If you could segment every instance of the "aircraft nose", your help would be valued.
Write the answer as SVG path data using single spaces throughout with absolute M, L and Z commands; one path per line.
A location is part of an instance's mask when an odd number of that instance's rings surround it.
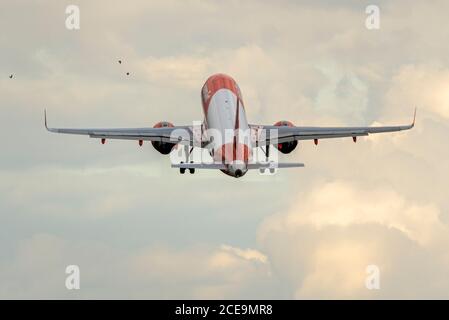
M 247 164 L 238 162 L 236 163 L 234 162 L 230 167 L 230 172 L 233 176 L 237 178 L 241 177 L 246 173 L 247 169 L 246 165 Z

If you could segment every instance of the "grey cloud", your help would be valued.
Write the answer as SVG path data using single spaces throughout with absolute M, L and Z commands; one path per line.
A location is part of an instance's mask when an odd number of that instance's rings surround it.
M 381 30 L 369 32 L 364 26 L 366 1 L 284 1 L 283 6 L 269 2 L 137 1 L 126 7 L 119 1 L 69 1 L 81 5 L 82 23 L 80 32 L 68 32 L 64 27 L 66 1 L 19 1 L 0 2 L 1 74 L 17 74 L 12 82 L 6 76 L 0 79 L 0 132 L 3 138 L 0 162 L 0 268 L 3 272 L 0 289 L 1 297 L 108 297 L 107 292 L 120 288 L 115 297 L 200 297 L 377 297 L 358 290 L 339 291 L 332 277 L 320 287 L 310 266 L 325 242 L 347 243 L 350 250 L 358 242 L 373 248 L 373 258 L 379 258 L 389 270 L 384 276 L 381 297 L 444 297 L 448 285 L 444 280 L 446 242 L 436 239 L 431 248 L 419 246 L 399 230 L 369 222 L 363 225 L 327 226 L 320 232 L 305 224 L 282 234 L 270 233 L 265 240 L 256 240 L 262 221 L 288 211 L 305 197 L 330 181 L 354 181 L 363 190 L 377 189 L 394 190 L 400 198 L 439 213 L 437 228 L 444 227 L 448 218 L 447 183 L 448 177 L 446 138 L 449 127 L 447 115 L 448 50 L 447 2 L 381 1 Z M 214 172 L 182 177 L 169 168 L 169 160 L 155 153 L 149 144 L 142 149 L 130 142 L 110 142 L 101 147 L 96 140 L 52 135 L 44 131 L 42 110 L 47 107 L 51 125 L 100 127 L 105 126 L 151 126 L 161 119 L 184 125 L 202 119 L 199 91 L 203 81 L 213 72 L 227 72 L 236 78 L 242 89 L 250 122 L 269 124 L 284 118 L 300 125 L 371 125 L 375 120 L 383 123 L 410 122 L 414 105 L 419 106 L 416 128 L 410 132 L 362 139 L 356 145 L 350 140 L 305 142 L 287 160 L 303 160 L 308 167 L 264 178 L 252 173 L 237 181 Z M 207 267 L 201 263 L 189 261 L 191 256 L 206 260 L 215 254 L 234 255 L 220 247 L 224 243 L 240 249 L 254 248 L 268 257 L 260 269 L 244 259 L 232 257 L 243 270 L 237 274 L 243 285 L 237 286 L 228 269 L 192 278 L 190 271 Z M 72 295 L 60 288 L 60 271 L 75 259 L 87 274 L 82 292 Z M 161 255 L 167 266 L 185 260 L 190 268 L 173 275 L 152 264 Z M 130 265 L 138 260 L 144 272 L 128 278 Z M 344 264 L 334 271 L 323 267 L 323 272 L 338 276 L 346 270 Z M 181 287 L 166 279 L 176 275 Z M 357 205 L 347 202 L 348 213 Z M 377 253 L 388 247 L 385 257 Z M 312 214 L 307 209 L 296 214 Z M 207 277 L 217 277 L 216 284 Z

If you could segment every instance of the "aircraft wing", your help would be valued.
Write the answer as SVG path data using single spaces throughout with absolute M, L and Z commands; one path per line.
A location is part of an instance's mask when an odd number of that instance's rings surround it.
M 291 127 L 287 126 L 275 126 L 253 125 L 249 126 L 254 130 L 262 130 L 256 139 L 256 144 L 260 146 L 294 141 L 297 140 L 315 140 L 333 138 L 351 137 L 355 140 L 357 136 L 366 136 L 370 134 L 400 131 L 404 130 L 408 130 L 414 127 L 416 115 L 416 108 L 412 124 L 407 125 L 389 126 L 355 127 L 309 127 L 295 126 Z M 270 133 L 270 130 L 277 130 L 277 136 Z
M 49 128 L 47 122 L 46 110 L 45 112 L 45 126 L 48 131 L 56 133 L 82 135 L 86 135 L 91 138 L 110 139 L 153 141 L 157 141 L 169 143 L 173 143 L 187 145 L 193 145 L 194 141 L 194 138 L 192 126 L 179 126 L 155 128 L 115 128 L 93 129 L 86 128 L 82 129 L 62 128 Z

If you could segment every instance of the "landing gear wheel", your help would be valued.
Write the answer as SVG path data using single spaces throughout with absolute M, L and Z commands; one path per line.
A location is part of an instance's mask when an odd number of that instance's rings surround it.
M 186 170 L 186 168 L 180 168 L 180 174 L 184 174 Z M 181 161 L 180 163 L 182 164 L 185 162 Z
M 265 172 L 265 168 L 260 168 L 259 170 L 261 174 L 264 174 Z
M 194 174 L 195 172 L 195 168 L 189 168 L 189 170 L 190 174 Z

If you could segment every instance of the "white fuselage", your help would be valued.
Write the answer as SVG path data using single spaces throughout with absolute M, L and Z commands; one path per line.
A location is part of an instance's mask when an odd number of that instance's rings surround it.
M 224 81 L 235 81 L 228 78 L 223 79 L 224 75 L 215 75 L 219 79 L 209 85 L 214 88 L 207 88 L 207 92 L 202 91 L 205 96 L 203 99 L 203 106 L 205 110 L 205 124 L 209 136 L 209 140 L 212 140 L 212 155 L 215 162 L 224 162 L 227 166 L 226 173 L 235 176 L 243 176 L 247 171 L 247 164 L 251 157 L 251 145 L 250 132 L 243 104 L 240 93 L 240 90 L 236 90 L 237 86 L 234 82 L 230 85 Z M 219 80 L 222 80 L 221 86 Z M 204 85 L 206 86 L 210 80 Z

